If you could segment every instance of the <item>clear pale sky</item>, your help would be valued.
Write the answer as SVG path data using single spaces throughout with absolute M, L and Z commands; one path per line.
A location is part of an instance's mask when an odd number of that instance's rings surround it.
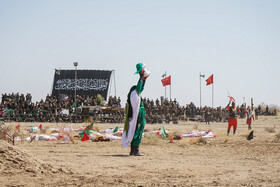
M 256 105 L 262 102 L 280 105 L 280 51 L 280 1 L 276 0 L 154 0 L 82 0 L 50 0 L 46 1 L 30 0 L 0 0 L 0 67 L 1 71 L 0 88 L 0 93 L 20 92 L 25 94 L 32 93 L 34 102 L 45 98 L 46 94 L 51 92 L 55 68 L 72 69 L 74 60 L 80 63 L 78 69 L 116 70 L 117 95 L 124 101 L 130 87 L 137 82 L 139 76 L 133 75 L 136 70 L 135 65 L 139 62 L 145 63 L 151 72 L 142 95 L 154 99 L 164 95 L 164 89 L 161 84 L 161 76 L 165 71 L 172 76 L 172 98 L 176 98 L 182 104 L 186 104 L 192 101 L 199 107 L 199 73 L 207 75 L 202 81 L 202 105 L 211 106 L 212 86 L 206 86 L 205 79 L 214 73 L 214 106 L 224 106 L 228 103 L 227 89 L 236 100 L 237 104 L 241 104 L 244 96 L 247 104 L 253 96 Z M 169 86 L 167 94 L 169 97 Z

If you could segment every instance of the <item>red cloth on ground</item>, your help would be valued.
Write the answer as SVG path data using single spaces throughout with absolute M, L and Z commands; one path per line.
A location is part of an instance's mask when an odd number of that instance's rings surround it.
M 81 141 L 86 141 L 90 139 L 86 132 L 85 131 Z

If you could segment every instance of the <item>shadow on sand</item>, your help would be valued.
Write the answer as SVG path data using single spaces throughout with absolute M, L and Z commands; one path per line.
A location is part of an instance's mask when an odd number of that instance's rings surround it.
M 100 155 L 98 156 L 107 157 L 130 157 L 130 155 L 114 154 L 116 155 Z

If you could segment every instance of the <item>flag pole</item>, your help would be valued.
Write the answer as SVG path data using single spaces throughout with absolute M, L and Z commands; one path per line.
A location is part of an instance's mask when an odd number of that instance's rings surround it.
M 165 70 L 165 80 L 164 78 L 165 86 L 165 100 L 166 98 L 166 80 L 167 72 Z
M 115 97 L 116 95 L 116 83 L 115 74 L 115 70 L 113 70 L 114 76 L 114 87 Z
M 201 107 L 201 71 L 200 74 L 199 78 L 200 76 L 200 109 Z
M 213 80 L 212 87 L 212 107 L 213 109 L 214 97 L 214 82 Z
M 200 71 L 199 80 L 200 78 L 200 109 L 202 104 L 201 103 L 201 77 L 204 78 L 205 76 L 206 75 L 202 75 Z
M 171 79 L 170 81 L 170 102 L 171 100 Z

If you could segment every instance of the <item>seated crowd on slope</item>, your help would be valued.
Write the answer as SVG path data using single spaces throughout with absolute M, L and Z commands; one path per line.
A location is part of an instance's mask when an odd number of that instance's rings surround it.
M 2 94 L 2 99 L 0 105 L 0 120 L 8 122 L 12 121 L 21 122 L 63 122 L 80 123 L 84 121 L 84 118 L 81 107 L 86 106 L 93 106 L 96 108 L 88 114 L 95 120 L 97 120 L 103 123 L 123 123 L 125 115 L 125 109 L 121 107 L 121 101 L 120 97 L 112 96 L 109 97 L 107 103 L 100 95 L 94 96 L 77 96 L 76 98 L 77 102 L 75 111 L 75 101 L 73 96 L 62 95 L 59 99 L 54 96 L 47 95 L 44 101 L 42 98 L 39 102 L 32 103 L 32 95 L 29 93 L 25 94 L 13 93 L 10 94 Z M 196 107 L 194 103 L 187 104 L 186 106 L 180 106 L 176 99 L 172 100 L 165 99 L 160 101 L 159 99 L 153 100 L 148 98 L 144 98 L 144 101 L 146 113 L 146 122 L 151 124 L 160 123 L 172 123 L 176 124 L 180 121 L 185 121 L 187 120 L 205 122 L 226 122 L 228 118 L 228 113 L 224 106 L 215 108 L 207 107 Z M 258 115 L 276 115 L 276 110 L 271 111 L 267 105 L 263 111 L 261 105 L 255 108 L 256 119 Z M 245 113 L 243 112 L 246 107 L 244 104 L 239 107 L 241 111 L 240 118 L 245 118 Z

